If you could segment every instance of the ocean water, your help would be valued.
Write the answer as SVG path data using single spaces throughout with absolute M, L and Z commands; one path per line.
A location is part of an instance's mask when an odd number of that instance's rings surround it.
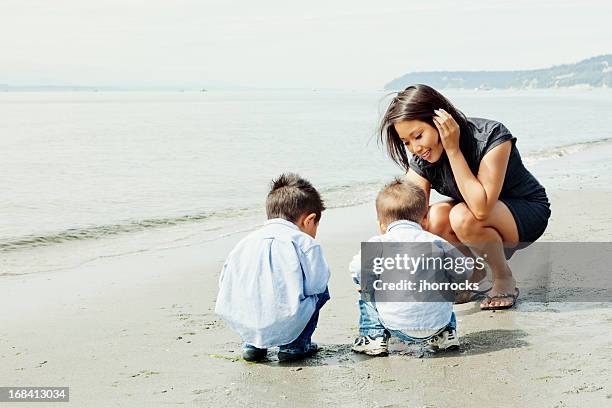
M 252 226 L 261 216 L 269 181 L 282 172 L 294 171 L 308 178 L 323 194 L 328 207 L 348 206 L 371 200 L 380 184 L 402 171 L 388 160 L 376 139 L 377 122 L 385 108 L 387 92 L 265 91 L 257 92 L 156 92 L 0 93 L 0 148 L 3 154 L 0 163 L 0 274 L 16 274 L 58 267 L 65 263 L 47 262 L 45 254 L 57 253 L 70 245 L 91 258 L 104 253 L 120 254 L 124 249 L 143 250 L 159 245 L 159 239 L 151 241 L 149 231 L 168 237 L 164 242 L 194 242 Z M 573 154 L 596 143 L 604 143 L 612 137 L 612 91 L 556 90 L 552 91 L 450 91 L 445 93 L 465 114 L 502 121 L 518 139 L 518 146 L 528 165 L 560 155 Z M 75 242 L 87 243 L 75 248 Z

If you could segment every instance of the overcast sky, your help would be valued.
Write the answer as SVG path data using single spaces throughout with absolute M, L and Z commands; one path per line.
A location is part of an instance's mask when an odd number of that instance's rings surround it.
M 260 87 L 351 88 L 381 88 L 384 83 L 407 72 L 431 70 L 494 70 L 538 68 L 573 62 L 596 55 L 612 53 L 612 1 L 515 0 L 511 1 L 375 1 L 347 0 L 272 1 L 240 0 L 0 0 L 0 83 L 15 85 L 43 84 L 72 85 L 159 85 L 204 86 L 221 83 Z

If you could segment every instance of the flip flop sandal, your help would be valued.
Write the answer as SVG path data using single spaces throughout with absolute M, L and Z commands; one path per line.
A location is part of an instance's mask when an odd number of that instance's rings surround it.
M 468 299 L 459 303 L 455 301 L 454 304 L 462 304 L 472 302 L 478 300 L 480 300 L 486 297 L 485 295 L 492 289 L 492 287 L 485 290 L 471 290 L 465 291 L 470 293 Z
M 503 293 L 493 296 L 486 296 L 485 299 L 490 305 L 490 302 L 497 299 L 512 298 L 512 303 L 508 305 L 500 306 L 481 306 L 481 310 L 502 310 L 509 309 L 515 306 L 518 297 L 520 292 L 518 288 L 515 288 L 515 294 Z

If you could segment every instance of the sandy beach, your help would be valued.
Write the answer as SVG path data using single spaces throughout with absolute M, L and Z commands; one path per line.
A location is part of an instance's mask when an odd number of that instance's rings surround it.
M 323 348 L 316 357 L 299 363 L 279 364 L 272 350 L 265 363 L 249 364 L 240 359 L 240 340 L 213 312 L 219 271 L 229 250 L 242 235 L 238 234 L 198 245 L 99 259 L 71 269 L 0 278 L 0 386 L 70 386 L 70 407 L 200 406 L 289 407 L 326 406 L 423 407 L 510 406 L 549 407 L 610 406 L 612 399 L 612 309 L 609 303 L 537 303 L 524 296 L 513 311 L 481 312 L 475 302 L 456 307 L 461 344 L 461 351 L 435 354 L 393 340 L 388 358 L 371 358 L 350 352 L 350 344 L 357 333 L 357 295 L 350 281 L 347 265 L 362 241 L 375 234 L 375 216 L 372 204 L 325 211 L 318 235 L 333 273 L 330 285 L 332 300 L 324 307 L 314 339 Z M 537 166 L 536 175 L 555 182 L 546 182 L 554 213 L 543 241 L 612 241 L 612 217 L 609 212 L 612 190 L 605 191 L 605 163 L 600 162 L 597 183 L 580 180 L 581 172 L 565 177 L 558 172 L 567 167 L 571 157 L 562 157 Z M 610 146 L 588 151 L 593 159 L 610 153 Z M 7 404 L 9 406 L 58 406 L 44 403 Z
M 158 1 L 0 0 L 0 408 L 327 408 L 612 408 L 612 45 L 610 33 L 612 1 L 521 2 L 311 1 Z M 406 169 L 429 183 L 428 205 L 454 199 L 468 206 L 439 206 L 429 213 L 427 229 L 463 241 L 456 252 L 401 218 L 419 221 L 426 209 L 419 191 L 393 179 L 406 177 Z M 300 230 L 315 237 L 330 268 L 330 279 L 312 241 L 268 242 L 291 225 L 274 221 L 254 247 L 249 240 L 232 252 L 244 237 L 266 224 L 267 215 L 293 219 Z M 262 347 L 294 340 L 301 316 L 320 317 L 305 359 L 293 362 L 300 350 L 275 347 L 243 353 L 243 341 L 215 309 L 250 343 Z M 404 337 L 365 338 L 359 334 L 360 299 L 375 302 L 386 333 Z M 297 305 L 290 292 L 324 294 L 326 281 L 331 299 Z M 489 244 L 498 235 L 518 245 L 504 250 L 508 266 Z M 381 228 L 390 234 L 363 249 L 361 262 L 350 262 Z M 267 332 L 249 337 L 244 320 L 253 320 Z M 219 276 L 231 255 L 220 296 Z M 380 194 L 380 224 L 376 218 L 376 197 Z M 295 263 L 293 248 L 303 249 Z

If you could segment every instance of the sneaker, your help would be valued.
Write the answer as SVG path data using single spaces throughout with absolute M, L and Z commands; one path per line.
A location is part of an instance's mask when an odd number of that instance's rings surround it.
M 314 355 L 318 351 L 318 347 L 316 343 L 312 342 L 302 350 L 281 349 L 278 353 L 278 358 L 279 362 L 288 362 L 300 360 Z
M 243 346 L 243 351 L 242 356 L 244 360 L 251 362 L 255 362 L 263 360 L 267 354 L 267 349 L 262 349 L 249 345 Z
M 382 336 L 375 338 L 367 335 L 356 338 L 351 348 L 355 352 L 360 353 L 364 353 L 371 356 L 384 356 L 388 355 L 388 341 L 389 337 L 386 333 Z
M 459 340 L 458 335 L 456 329 L 447 326 L 443 331 L 435 335 L 426 341 L 428 345 L 435 349 L 444 350 L 455 350 L 459 349 Z

